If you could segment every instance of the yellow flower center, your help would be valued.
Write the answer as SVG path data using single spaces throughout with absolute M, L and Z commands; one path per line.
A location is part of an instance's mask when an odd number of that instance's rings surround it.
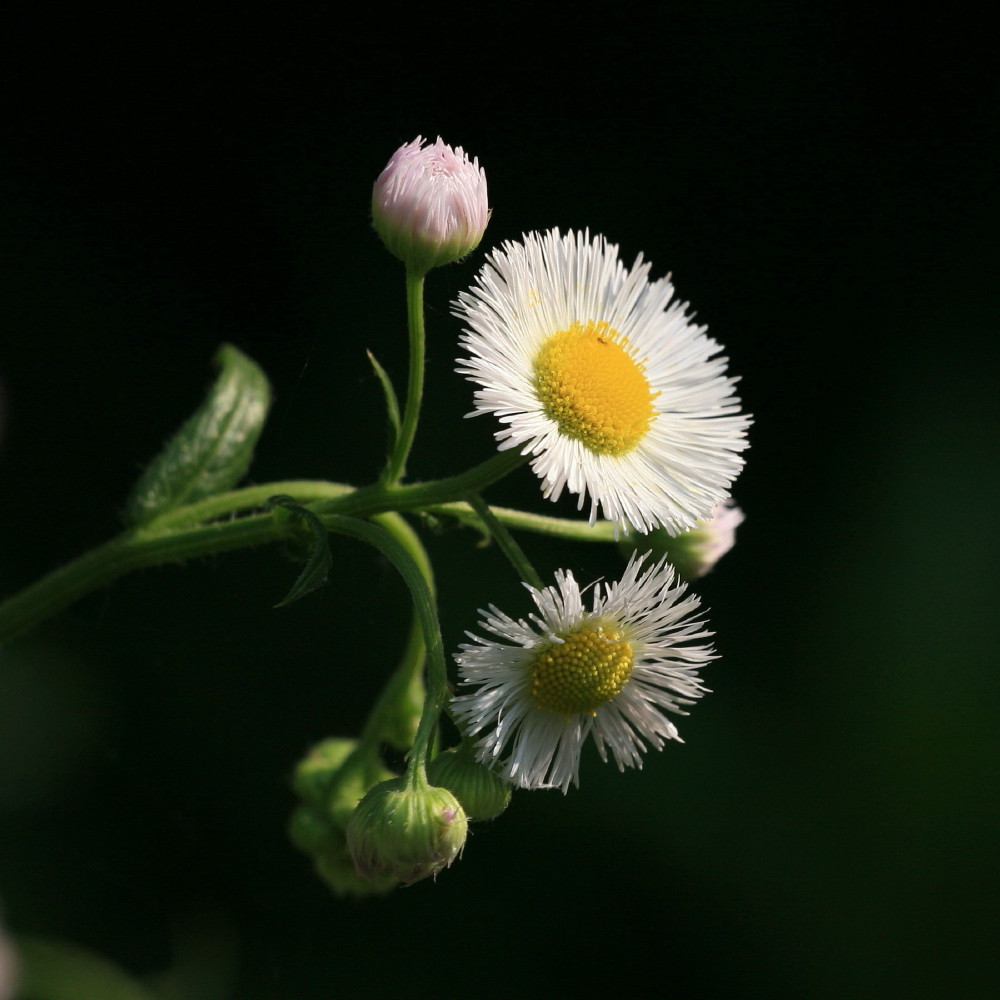
M 632 358 L 626 350 L 628 341 L 606 323 L 589 321 L 585 324 L 577 323 L 548 337 L 534 359 L 535 390 L 546 415 L 556 422 L 564 436 L 581 441 L 592 452 L 603 455 L 620 456 L 632 450 L 645 437 L 654 416 L 653 401 L 658 394 L 653 392 L 646 377 L 644 364 Z
M 544 647 L 532 665 L 531 692 L 538 708 L 565 716 L 586 713 L 595 716 L 597 708 L 615 698 L 626 685 L 633 668 L 633 649 L 617 626 L 598 622 L 587 624 L 567 636 L 559 636 L 565 641 Z

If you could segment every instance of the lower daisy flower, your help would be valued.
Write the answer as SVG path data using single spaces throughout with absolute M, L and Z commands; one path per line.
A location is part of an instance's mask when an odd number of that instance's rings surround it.
M 546 497 L 556 501 L 564 489 L 579 496 L 579 508 L 590 496 L 592 523 L 598 514 L 644 533 L 659 526 L 674 532 L 690 529 L 729 496 L 728 489 L 742 467 L 749 417 L 740 413 L 734 378 L 726 376 L 727 359 L 714 357 L 722 348 L 688 319 L 685 303 L 674 302 L 670 278 L 649 282 L 650 265 L 639 256 L 630 271 L 603 237 L 555 230 L 530 234 L 493 252 L 470 290 L 459 295 L 453 312 L 468 324 L 461 341 L 469 356 L 460 360 L 458 371 L 479 385 L 472 414 L 495 413 L 503 426 L 496 434 L 500 450 L 516 448 L 530 456 Z
M 676 727 L 662 712 L 681 713 L 706 691 L 696 671 L 716 657 L 710 645 L 688 644 L 711 636 L 702 622 L 689 619 L 701 602 L 689 593 L 666 561 L 643 567 L 642 557 L 633 557 L 619 582 L 594 586 L 591 610 L 585 611 L 581 589 L 569 571 L 556 572 L 556 585 L 539 590 L 527 587 L 539 611 L 527 621 L 513 619 L 491 605 L 480 624 L 502 642 L 468 633 L 475 643 L 463 644 L 455 657 L 464 687 L 477 689 L 457 694 L 451 703 L 456 718 L 474 740 L 478 760 L 496 766 L 500 775 L 521 788 L 567 788 L 578 781 L 581 749 L 591 734 L 603 761 L 609 749 L 621 771 L 626 766 L 640 767 L 647 742 L 659 750 L 668 739 L 680 740 Z

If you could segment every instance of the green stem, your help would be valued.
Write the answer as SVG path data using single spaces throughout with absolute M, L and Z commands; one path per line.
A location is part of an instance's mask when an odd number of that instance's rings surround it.
M 402 750 L 410 750 L 415 732 L 404 733 L 416 707 L 418 711 L 426 695 L 423 677 L 426 654 L 422 624 L 418 615 L 414 612 L 406 646 L 399 665 L 384 687 L 369 717 L 360 741 L 364 745 L 376 745 L 383 740 Z M 432 597 L 435 593 L 432 567 L 420 539 L 410 525 L 399 514 L 382 514 L 373 519 L 393 537 L 408 554 L 419 570 Z
M 269 498 L 278 494 L 288 495 L 301 503 L 313 503 L 312 511 L 319 516 L 329 512 L 368 517 L 375 513 L 408 510 L 416 511 L 447 503 L 472 492 L 478 492 L 502 478 L 524 463 L 527 459 L 512 451 L 504 451 L 471 469 L 451 477 L 403 486 L 379 484 L 359 489 L 345 484 L 313 480 L 278 481 L 222 493 L 162 515 L 140 529 L 147 534 L 162 533 L 263 507 Z
M 539 576 L 518 543 L 479 494 L 470 494 L 468 502 L 519 575 L 521 579 L 537 589 L 542 589 L 543 585 Z
M 490 510 L 501 523 L 510 528 L 570 540 L 588 542 L 608 542 L 616 540 L 614 522 L 600 521 L 592 525 L 583 521 L 536 514 L 498 506 L 491 506 Z M 469 502 L 451 502 L 445 504 L 429 505 L 423 509 L 425 513 L 453 518 L 459 522 L 486 531 L 486 526 Z
M 230 517 L 239 512 L 262 508 L 273 495 L 287 495 L 304 504 L 316 501 L 338 500 L 357 491 L 352 486 L 320 480 L 291 480 L 272 482 L 221 493 L 162 515 L 145 525 L 143 530 L 150 534 L 203 523 L 222 517 Z
M 305 504 L 330 529 L 332 520 L 345 515 L 365 517 L 402 511 L 425 511 L 482 527 L 483 519 L 464 498 L 490 485 L 526 460 L 510 450 L 498 454 L 474 469 L 446 479 L 403 486 L 375 486 L 357 490 L 342 484 L 305 480 L 275 482 L 224 493 L 165 515 L 140 528 L 126 532 L 51 573 L 0 604 L 0 644 L 46 620 L 80 598 L 136 569 L 231 551 L 280 540 L 288 529 L 270 513 L 258 510 L 271 495 L 284 493 Z M 613 526 L 605 522 L 597 525 L 493 507 L 492 514 L 506 527 L 584 541 L 609 541 L 614 539 Z
M 284 532 L 269 514 L 223 522 L 216 522 L 166 534 L 149 535 L 145 528 L 127 532 L 54 571 L 0 604 L 0 644 L 28 630 L 90 592 L 108 584 L 134 569 L 180 561 L 191 558 L 249 547 L 281 538 Z
M 429 587 L 420 564 L 402 543 L 383 527 L 353 518 L 331 517 L 328 523 L 330 530 L 364 540 L 378 549 L 392 562 L 408 587 L 422 629 L 428 662 L 427 690 L 423 710 L 409 757 L 407 773 L 411 780 L 426 783 L 426 758 L 448 695 L 447 672 L 434 594 Z
M 407 396 L 400 430 L 394 443 L 394 447 L 382 479 L 383 483 L 390 486 L 398 484 L 405 474 L 406 465 L 415 436 L 422 401 L 425 359 L 425 336 L 423 294 L 425 274 L 407 269 L 406 286 L 409 341 L 409 367 Z
M 525 458 L 513 451 L 504 451 L 463 473 L 440 480 L 399 486 L 377 485 L 361 488 L 332 499 L 319 501 L 310 509 L 321 518 L 328 514 L 355 516 L 366 516 L 387 511 L 421 511 L 432 505 L 464 498 L 471 492 L 478 492 L 500 479 L 525 462 Z

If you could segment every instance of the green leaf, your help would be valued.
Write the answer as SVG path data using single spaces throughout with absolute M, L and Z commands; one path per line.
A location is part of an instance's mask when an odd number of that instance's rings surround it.
M 285 598 L 277 604 L 276 608 L 285 607 L 326 583 L 332 561 L 326 529 L 315 514 L 299 504 L 291 496 L 277 495 L 268 499 L 268 504 L 278 516 L 289 519 L 297 529 L 308 536 L 308 552 L 303 569 Z
M 370 350 L 366 352 L 373 369 L 381 384 L 385 398 L 387 415 L 392 434 L 392 438 L 389 444 L 389 451 L 391 452 L 400 433 L 400 413 L 398 399 L 391 381 L 388 375 Z
M 154 460 L 137 482 L 127 503 L 125 519 L 129 525 L 142 525 L 161 515 L 231 488 L 244 476 L 251 462 L 253 451 L 264 425 L 270 403 L 270 389 L 265 375 L 255 362 L 231 345 L 223 344 L 214 359 L 222 370 L 201 406 L 182 426 Z

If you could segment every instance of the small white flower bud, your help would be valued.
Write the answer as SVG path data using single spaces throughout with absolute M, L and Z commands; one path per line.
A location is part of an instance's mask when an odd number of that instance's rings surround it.
M 719 559 L 734 546 L 736 529 L 743 521 L 745 516 L 742 510 L 733 504 L 731 499 L 715 505 L 710 518 L 697 522 L 696 527 L 688 531 L 672 535 L 664 529 L 658 529 L 640 537 L 630 535 L 622 541 L 621 546 L 624 552 L 638 551 L 651 553 L 654 558 L 666 557 L 675 568 L 682 579 L 689 581 L 702 577 L 711 570 Z
M 427 147 L 421 136 L 395 152 L 374 184 L 372 202 L 373 225 L 388 249 L 412 270 L 422 274 L 435 267 L 455 261 L 471 252 L 481 241 L 490 215 L 485 174 L 476 159 L 470 160 L 461 147 L 452 148 L 439 139 Z

